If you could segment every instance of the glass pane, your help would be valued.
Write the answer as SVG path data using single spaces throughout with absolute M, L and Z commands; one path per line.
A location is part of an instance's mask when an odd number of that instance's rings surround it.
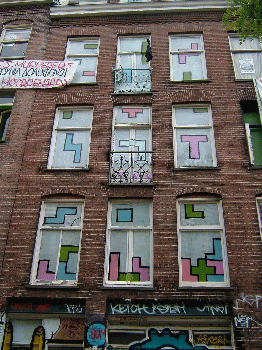
M 172 80 L 176 81 L 191 80 L 200 80 L 204 79 L 204 74 L 203 74 L 201 54 L 193 53 L 188 52 L 190 53 L 176 54 L 172 54 L 172 71 L 173 75 Z
M 143 41 L 147 41 L 147 38 L 143 38 L 139 37 L 141 38 L 121 38 L 120 41 L 120 52 L 134 52 L 141 53 L 142 51 L 142 46 Z
M 92 114 L 92 110 L 85 110 L 79 109 L 81 110 L 60 110 L 59 120 L 58 124 L 58 128 L 69 127 L 84 127 L 91 128 Z
M 188 37 L 186 36 L 182 36 L 180 37 L 172 37 L 171 40 L 171 51 L 182 51 L 197 50 L 201 50 L 202 48 L 201 42 L 199 36 L 192 36 Z
M 135 133 L 134 150 L 137 152 L 147 152 L 151 150 L 149 136 L 149 130 L 147 129 L 139 129 L 141 130 L 136 130 Z M 141 155 L 144 159 L 144 155 L 142 154 Z
M 15 94 L 13 91 L 5 91 L 0 93 L 0 105 L 12 105 L 13 103 L 14 98 Z
M 177 166 L 190 166 L 194 167 L 205 166 L 214 166 L 212 151 L 212 142 L 210 133 L 210 129 L 177 129 L 176 132 L 177 154 Z
M 80 226 L 81 222 L 82 212 L 82 206 L 81 204 L 73 203 L 65 203 L 67 204 L 59 203 L 48 203 L 46 204 L 45 215 L 43 225 L 53 226 L 68 227 L 76 227 Z
M 32 336 L 34 332 L 37 327 L 42 325 L 41 319 L 36 320 L 20 319 L 13 319 L 9 320 L 11 321 L 13 328 L 13 333 L 12 331 L 13 338 L 12 340 L 14 344 L 21 345 L 29 345 L 32 341 Z
M 136 124 L 134 123 L 141 124 L 149 124 L 149 108 L 133 107 L 134 106 L 130 107 L 120 108 L 116 109 L 116 115 L 115 124 Z
M 254 165 L 262 165 L 262 151 L 261 153 L 262 145 L 262 129 L 260 128 L 251 128 L 250 130 L 251 134 L 252 146 L 254 158 Z
M 261 53 L 234 53 L 233 56 L 233 60 L 236 78 L 241 79 L 249 79 L 258 78 L 261 76 L 262 72 L 262 57 Z
M 132 60 L 132 56 L 130 55 L 120 55 L 119 58 L 119 63 L 118 68 L 130 69 L 133 68 Z
M 220 225 L 219 218 L 218 203 L 195 203 L 190 203 L 180 204 L 180 224 L 183 226 L 192 226 L 213 225 Z
M 0 140 L 4 140 L 6 135 L 8 125 L 11 112 L 11 109 L 7 109 L 7 107 L 2 110 L 0 108 Z
M 206 107 L 197 107 L 193 108 L 176 108 L 175 111 L 175 121 L 176 125 L 208 125 L 210 124 L 209 117 L 208 108 Z
M 182 270 L 182 280 L 192 282 L 223 282 L 224 278 L 223 257 L 220 233 L 217 231 L 200 232 L 202 231 L 193 231 L 191 232 L 181 232 L 181 248 Z
M 119 272 L 123 273 L 128 272 L 127 269 L 127 258 L 128 260 L 127 253 L 127 232 L 123 231 L 112 231 L 110 237 L 110 248 L 109 271 L 109 280 L 119 280 Z
M 73 41 L 75 40 L 70 40 L 69 43 L 69 54 L 90 55 L 96 55 L 98 52 L 98 40 L 85 40 L 81 41 L 79 40 Z
M 247 51 L 252 49 L 253 50 L 261 50 L 261 46 L 258 40 L 256 39 L 251 40 L 247 38 L 246 40 L 241 43 L 238 37 L 232 37 L 230 38 L 231 48 L 233 50 L 247 50 Z
M 84 131 L 71 131 L 67 132 L 63 131 L 58 131 L 57 134 L 56 142 L 53 160 L 52 167 L 55 168 L 83 168 L 87 166 L 88 156 L 89 152 L 89 148 L 90 130 Z
M 56 269 L 59 252 L 60 246 L 60 231 L 55 231 L 43 230 L 42 235 L 41 246 L 39 256 L 39 262 L 37 279 L 49 280 L 55 278 L 54 274 L 56 273 Z M 47 278 L 52 277 L 53 274 L 53 278 Z
M 129 203 L 123 204 L 113 203 L 112 205 L 111 224 L 112 226 L 123 227 L 148 227 L 150 224 L 150 212 L 149 203 L 143 202 L 137 202 L 135 203 Z M 131 219 L 127 221 L 121 221 L 119 218 L 118 213 L 124 209 L 128 210 L 133 213 L 130 215 Z
M 77 61 L 78 63 L 77 69 L 71 82 L 74 83 L 86 83 L 95 82 L 96 80 L 97 57 L 73 57 L 69 56 L 66 58 L 70 61 Z
M 26 50 L 27 46 L 27 42 L 25 43 L 13 43 L 3 44 L 2 49 L 0 55 L 0 57 L 24 57 L 25 55 Z
M 140 259 L 139 260 L 140 267 L 147 268 L 148 278 L 147 280 L 149 280 L 149 276 L 150 258 L 150 231 L 135 231 L 133 235 L 133 261 L 135 257 L 136 258 Z
M 31 30 L 31 28 L 27 28 L 29 29 L 7 29 L 4 37 L 4 41 L 27 41 L 29 38 Z
M 261 122 L 259 112 L 246 112 L 248 113 L 243 113 L 244 121 L 245 123 L 249 123 L 251 125 L 261 125 Z

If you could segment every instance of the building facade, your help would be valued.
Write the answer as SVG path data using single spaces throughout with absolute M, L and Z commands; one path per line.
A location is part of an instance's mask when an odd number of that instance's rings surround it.
M 237 33 L 228 33 L 222 25 L 222 16 L 228 4 L 224 1 L 86 1 L 10 1 L 0 4 L 0 19 L 2 26 L 0 55 L 1 79 L 1 214 L 1 314 L 0 335 L 2 350 L 21 349 L 57 350 L 97 348 L 120 349 L 195 349 L 260 350 L 262 338 L 261 243 L 262 193 L 261 122 L 253 79 L 261 78 L 262 46 L 257 40 L 247 40 L 241 45 Z M 69 67 L 77 63 L 77 68 L 69 85 L 65 80 Z

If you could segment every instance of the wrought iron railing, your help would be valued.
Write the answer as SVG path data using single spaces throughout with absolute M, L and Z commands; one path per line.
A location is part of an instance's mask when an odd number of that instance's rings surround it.
M 152 152 L 137 152 L 111 152 L 110 155 L 110 180 L 109 178 L 111 184 L 126 184 L 130 183 L 135 184 L 148 184 L 152 183 L 153 179 L 152 174 Z
M 113 69 L 113 70 L 115 74 L 115 79 L 114 92 L 122 93 L 129 92 L 147 92 L 151 91 L 151 69 L 126 69 L 121 68 L 117 69 Z

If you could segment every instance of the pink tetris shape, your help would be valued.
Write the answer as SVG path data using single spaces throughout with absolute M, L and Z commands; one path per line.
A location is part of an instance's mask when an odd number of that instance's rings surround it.
M 191 260 L 189 259 L 182 259 L 182 280 L 185 281 L 197 282 L 198 280 L 197 276 L 192 276 L 190 273 L 190 266 Z
M 179 64 L 186 64 L 186 56 L 196 56 L 200 54 L 196 53 L 191 53 L 190 50 L 198 50 L 198 44 L 196 43 L 191 43 L 191 49 L 186 50 L 180 49 L 182 51 L 188 51 L 188 53 L 179 54 L 178 56 L 179 58 Z
M 120 254 L 118 253 L 111 253 L 110 256 L 109 276 L 109 280 L 112 281 L 116 281 L 118 280 L 119 270 L 119 258 Z
M 83 74 L 81 75 L 86 76 L 95 76 L 95 71 L 83 71 Z
M 216 274 L 222 275 L 224 274 L 223 265 L 223 261 L 212 261 L 208 260 L 207 262 L 207 266 L 215 266 L 216 268 Z
M 208 140 L 206 135 L 200 136 L 202 135 L 184 135 L 182 136 L 181 137 L 181 141 L 184 142 L 189 142 L 190 155 L 190 159 L 200 159 L 199 144 L 201 142 L 207 142 Z
M 133 273 L 140 273 L 140 281 L 149 281 L 149 268 L 147 267 L 141 267 L 140 264 L 140 258 L 133 258 Z
M 128 118 L 135 118 L 138 116 L 135 114 L 139 113 L 143 113 L 143 109 L 141 108 L 125 108 L 127 109 L 122 109 L 122 113 L 128 113 Z
M 55 273 L 47 272 L 48 270 L 49 261 L 39 261 L 39 265 L 38 270 L 37 279 L 42 280 L 54 280 L 55 278 Z

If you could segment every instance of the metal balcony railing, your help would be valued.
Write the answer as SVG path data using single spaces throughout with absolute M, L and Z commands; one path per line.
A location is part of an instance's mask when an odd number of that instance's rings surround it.
M 110 152 L 110 178 L 109 180 L 111 184 L 148 184 L 153 182 L 152 171 L 152 152 L 137 152 Z
M 117 69 L 113 69 L 113 70 L 115 74 L 115 79 L 114 92 L 120 93 L 133 92 L 150 92 L 151 90 L 151 69 L 126 69 L 121 68 Z

